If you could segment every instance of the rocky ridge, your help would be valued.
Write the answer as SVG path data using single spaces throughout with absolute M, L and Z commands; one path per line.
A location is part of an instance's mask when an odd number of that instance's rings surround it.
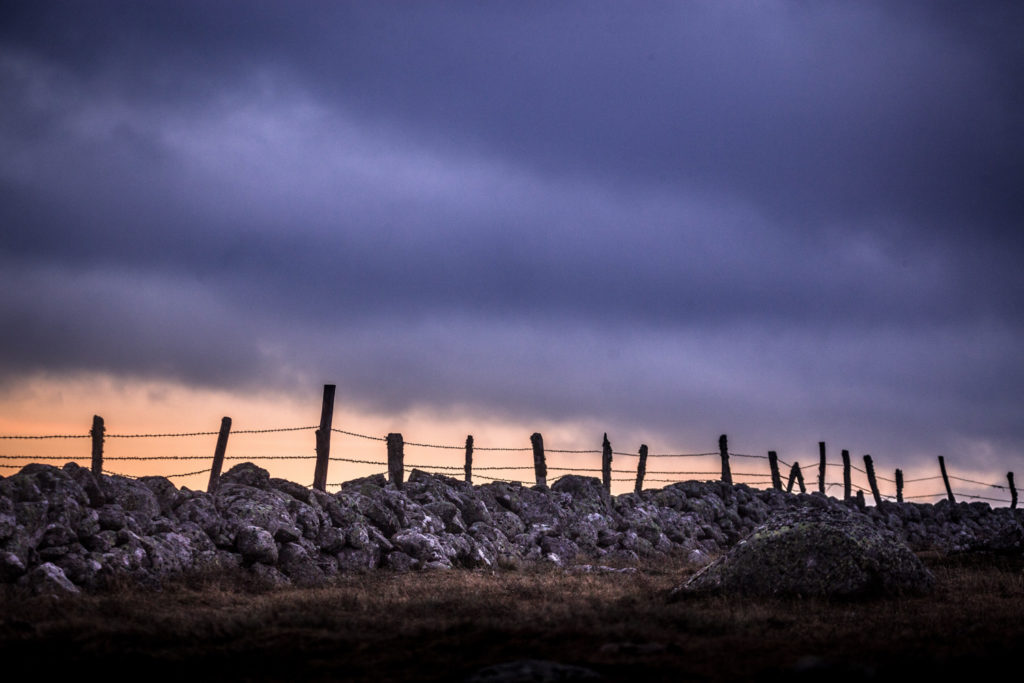
M 608 496 L 597 479 L 568 474 L 544 488 L 497 482 L 477 486 L 415 469 L 400 490 L 378 475 L 348 482 L 334 495 L 275 478 L 251 463 L 239 464 L 223 475 L 215 494 L 178 488 L 164 477 L 94 476 L 89 470 L 70 463 L 62 468 L 33 464 L 0 481 L 0 583 L 18 583 L 38 592 L 67 592 L 96 588 L 119 576 L 157 584 L 165 577 L 195 570 L 242 569 L 270 584 L 316 586 L 337 573 L 379 569 L 515 568 L 534 561 L 569 567 L 578 563 L 629 564 L 644 558 L 680 553 L 699 565 L 726 551 L 775 514 L 811 507 L 840 508 L 899 536 L 912 550 L 1024 552 L 1024 516 L 1020 510 L 994 509 L 984 503 L 894 504 L 863 508 L 817 494 L 790 494 L 716 482 L 684 482 L 636 494 Z

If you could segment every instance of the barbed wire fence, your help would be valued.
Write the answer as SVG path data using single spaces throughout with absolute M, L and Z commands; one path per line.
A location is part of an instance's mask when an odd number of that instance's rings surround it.
M 92 430 L 84 434 L 30 434 L 0 435 L 0 441 L 25 441 L 87 439 L 92 441 L 91 465 L 94 473 L 135 478 L 139 476 L 103 468 L 105 462 L 211 462 L 208 468 L 159 475 L 173 480 L 209 474 L 208 492 L 216 489 L 224 462 L 309 461 L 310 455 L 226 455 L 228 435 L 262 435 L 315 430 L 316 443 L 313 488 L 341 487 L 344 482 L 326 483 L 329 462 L 385 467 L 390 480 L 401 486 L 406 470 L 418 470 L 448 476 L 463 475 L 465 481 L 505 482 L 547 485 L 547 473 L 601 475 L 603 486 L 610 492 L 612 483 L 634 482 L 634 492 L 642 491 L 645 483 L 673 484 L 695 476 L 754 487 L 767 486 L 777 489 L 807 491 L 803 470 L 797 461 L 785 462 L 772 450 L 765 455 L 730 452 L 725 434 L 719 438 L 719 451 L 650 453 L 644 444 L 636 453 L 612 450 L 606 433 L 602 449 L 545 449 L 540 433 L 531 436 L 531 446 L 477 446 L 469 435 L 464 445 L 406 442 L 399 433 L 380 437 L 332 427 L 334 385 L 325 385 L 321 425 L 231 430 L 231 418 L 223 418 L 220 430 L 167 433 L 106 433 L 103 419 L 95 415 Z M 904 479 L 899 468 L 893 478 L 876 474 L 871 456 L 865 455 L 863 468 L 853 464 L 847 450 L 842 451 L 842 463 L 827 462 L 824 442 L 819 442 L 817 491 L 828 496 L 841 487 L 843 498 L 865 505 L 864 491 L 870 492 L 877 506 L 883 502 L 934 501 L 943 497 L 955 504 L 957 498 L 1017 507 L 1017 495 L 1012 472 L 1007 474 L 1007 484 L 991 483 L 948 474 L 943 457 L 939 455 L 940 475 Z M 103 455 L 103 443 L 109 439 L 172 439 L 218 436 L 214 457 L 195 455 Z M 331 434 L 387 444 L 386 458 L 374 459 L 330 456 Z M 4 470 L 20 469 L 28 463 L 86 462 L 90 456 L 0 454 L 0 477 Z M 405 463 L 404 448 L 464 452 L 464 464 Z M 721 469 L 645 469 L 648 458 L 683 460 L 710 459 L 718 457 Z M 504 464 L 473 466 L 473 454 L 524 453 L 533 451 L 533 465 Z M 547 466 L 547 455 L 601 456 L 601 467 Z M 903 496 L 904 485 L 943 480 L 945 492 Z M 731 459 L 768 461 L 769 472 L 731 471 Z M 639 459 L 634 469 L 612 468 L 613 457 Z M 951 481 L 968 484 L 993 495 L 953 491 Z M 842 481 L 828 480 L 827 470 L 842 467 Z M 531 470 L 535 473 L 532 481 L 515 474 Z M 893 494 L 881 492 L 878 482 L 884 482 Z M 784 486 L 782 468 L 790 470 Z

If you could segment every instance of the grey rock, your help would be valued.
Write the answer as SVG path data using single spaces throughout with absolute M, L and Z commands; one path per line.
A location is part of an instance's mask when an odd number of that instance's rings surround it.
M 934 579 L 916 556 L 891 532 L 880 530 L 860 516 L 842 510 L 809 507 L 774 517 L 721 558 L 708 566 L 680 587 L 676 592 L 724 592 L 729 594 L 766 596 L 787 595 L 837 597 L 856 597 L 926 592 L 934 586 Z
M 237 550 L 245 563 L 258 563 L 272 565 L 277 564 L 279 552 L 273 536 L 264 528 L 258 526 L 250 525 L 238 530 L 235 543 Z
M 37 566 L 19 580 L 19 584 L 26 586 L 34 595 L 50 595 L 59 597 L 64 595 L 81 593 L 80 589 L 68 579 L 63 570 L 53 563 L 47 562 Z

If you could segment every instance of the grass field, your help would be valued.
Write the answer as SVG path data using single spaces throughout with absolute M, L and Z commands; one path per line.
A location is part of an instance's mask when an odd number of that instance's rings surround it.
M 745 600 L 705 596 L 669 603 L 668 591 L 693 570 L 680 561 L 642 566 L 637 573 L 571 573 L 553 568 L 495 572 L 447 571 L 345 576 L 326 589 L 266 590 L 229 576 L 192 577 L 154 590 L 124 585 L 100 594 L 63 598 L 28 598 L 6 588 L 0 599 L 0 661 L 5 674 L 73 676 L 73 681 L 95 672 L 103 680 L 251 680 L 458 681 L 484 666 L 516 659 L 543 659 L 584 666 L 617 681 L 878 680 L 946 678 L 1007 680 L 1000 670 L 1008 665 L 1016 678 L 1024 672 L 1024 561 L 1021 557 L 968 556 L 926 559 L 939 582 L 934 595 L 838 604 L 819 600 Z

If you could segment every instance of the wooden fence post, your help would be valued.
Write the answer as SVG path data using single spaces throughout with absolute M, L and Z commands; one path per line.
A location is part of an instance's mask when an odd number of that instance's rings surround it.
M 612 449 L 606 432 L 603 439 L 602 460 L 602 473 L 603 485 L 606 491 L 610 493 L 611 479 L 612 453 Z
M 105 428 L 103 418 L 97 415 L 93 419 L 93 425 L 90 434 L 92 438 L 92 473 L 96 476 L 102 475 L 103 448 Z
M 865 455 L 864 458 L 865 467 L 870 487 L 876 506 L 880 506 L 882 501 L 878 487 L 872 460 L 871 455 Z
M 465 464 L 464 469 L 466 482 L 472 484 L 472 459 L 474 443 L 473 435 L 468 435 L 466 439 L 465 450 Z
M 1018 497 L 1017 495 L 1017 491 L 1014 484 L 1014 476 L 1013 472 L 1009 472 L 1007 475 L 1011 497 L 1011 503 L 1010 508 L 1014 510 L 1017 506 Z
M 825 495 L 826 463 L 826 446 L 825 442 L 818 442 L 819 450 L 819 463 L 818 486 L 819 493 Z
M 856 496 L 856 504 L 859 509 L 863 511 L 866 510 L 866 505 L 863 490 L 858 489 Z
M 903 473 L 901 469 L 897 468 L 895 471 L 895 478 L 897 493 L 897 503 L 904 503 L 903 496 Z
M 946 489 L 948 499 L 951 504 L 955 504 L 956 502 L 953 492 L 952 492 L 943 456 L 939 454 L 938 459 L 941 473 Z
M 404 477 L 404 441 L 401 433 L 389 433 L 386 440 L 387 444 L 388 466 L 389 480 L 394 484 L 396 488 L 401 489 Z
M 847 450 L 842 450 L 841 453 L 843 465 L 843 471 L 844 501 L 849 501 L 851 498 L 851 465 L 849 451 Z
M 232 421 L 230 417 L 223 417 L 216 445 L 215 450 L 208 487 L 208 493 L 213 494 L 216 490 L 218 485 L 221 472 Z
M 805 482 L 798 462 L 794 462 L 791 468 L 787 485 L 787 493 L 791 493 L 792 491 L 794 481 L 797 481 L 800 489 L 800 493 L 806 493 Z
M 313 488 L 324 491 L 326 486 L 330 449 L 330 442 L 333 417 L 333 410 L 336 385 L 330 384 L 324 384 L 321 419 L 319 428 L 316 432 L 316 452 L 317 456 L 314 475 Z
M 733 483 L 730 468 L 727 440 L 727 436 L 722 434 L 719 439 L 719 448 L 722 465 L 722 481 L 731 484 Z
M 781 478 L 779 469 L 777 453 L 774 451 L 768 451 L 768 456 L 771 474 L 773 488 L 780 491 L 782 488 Z
M 635 488 L 635 493 L 639 494 L 642 490 L 645 473 L 648 454 L 648 449 L 647 445 L 641 445 L 639 451 L 639 458 Z
M 536 485 L 545 487 L 547 486 L 546 479 L 547 472 L 542 434 L 538 433 L 534 433 L 531 437 L 531 442 L 533 449 L 535 473 Z

